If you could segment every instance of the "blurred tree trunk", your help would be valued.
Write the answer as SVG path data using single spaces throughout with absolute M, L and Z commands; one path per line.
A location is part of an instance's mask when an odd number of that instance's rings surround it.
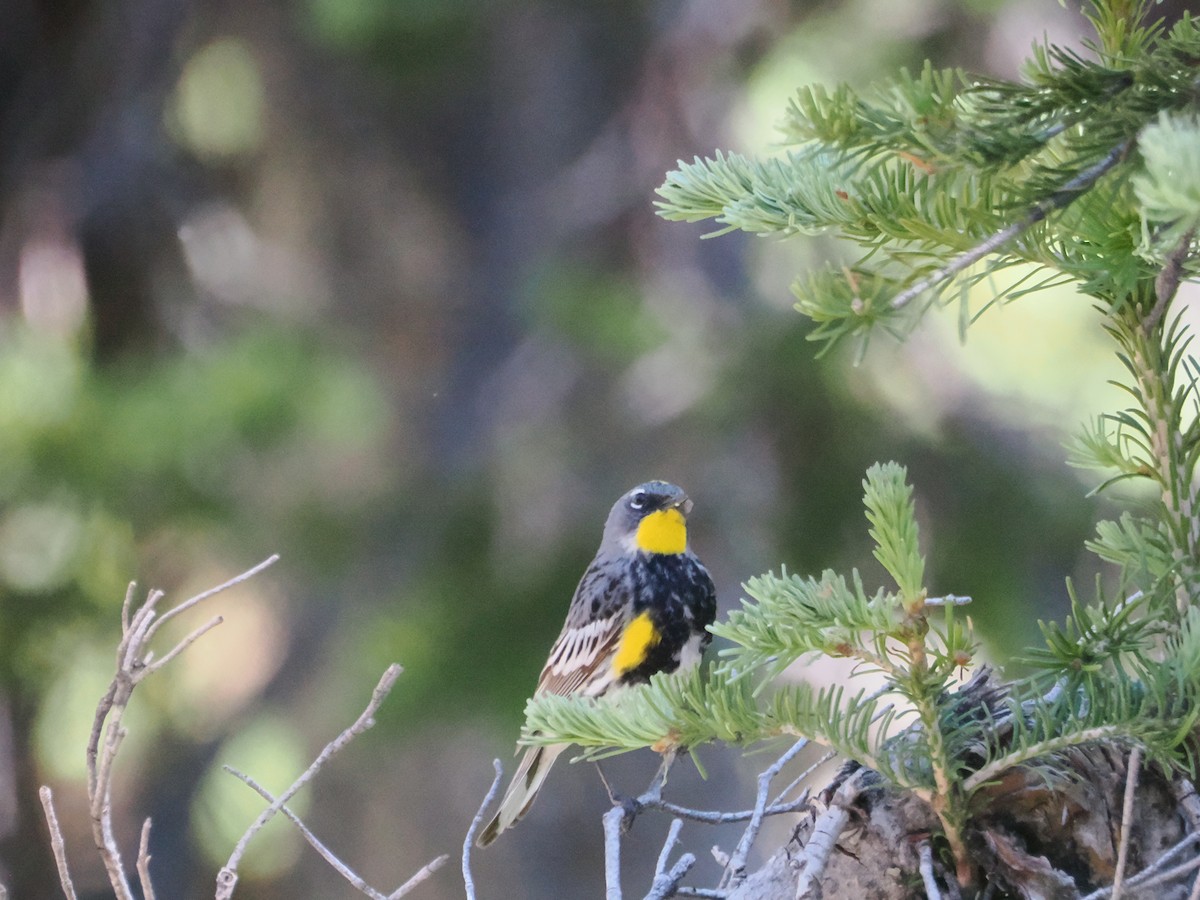
M 5 810 L 1 823 L 5 830 L 0 836 L 0 859 L 6 867 L 3 883 L 12 898 L 49 899 L 47 873 L 55 872 L 55 864 L 39 799 L 41 779 L 37 768 L 32 736 L 37 706 L 33 700 L 18 689 L 7 692 L 6 702 L 0 702 L 0 715 L 7 720 L 0 728 L 8 729 L 7 740 L 0 744 L 0 752 L 9 757 L 0 761 L 10 772 L 12 796 L 0 798 L 10 809 Z

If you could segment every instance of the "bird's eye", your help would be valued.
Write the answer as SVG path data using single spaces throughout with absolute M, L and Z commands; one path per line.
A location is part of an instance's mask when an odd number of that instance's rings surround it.
M 640 510 L 646 505 L 646 493 L 642 491 L 637 491 L 632 496 L 629 502 L 630 507 L 635 510 Z

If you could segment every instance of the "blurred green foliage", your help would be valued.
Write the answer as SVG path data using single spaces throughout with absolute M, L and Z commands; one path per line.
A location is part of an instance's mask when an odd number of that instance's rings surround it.
M 94 622 L 109 636 L 118 625 L 115 614 L 126 583 L 139 572 L 137 535 L 144 540 L 164 527 L 184 533 L 269 536 L 308 549 L 294 565 L 316 569 L 345 556 L 350 535 L 327 527 L 345 498 L 324 491 L 331 483 L 316 476 L 379 454 L 389 415 L 377 388 L 360 366 L 302 332 L 268 327 L 241 331 L 228 342 L 147 366 L 136 360 L 105 370 L 92 366 L 77 343 L 50 338 L 14 324 L 5 331 L 0 384 L 7 477 L 0 486 L 4 511 L 0 524 L 0 572 L 6 600 L 0 607 L 4 679 L 39 682 L 57 662 L 51 653 L 39 652 L 36 638 L 69 621 Z M 285 506 L 269 507 L 259 502 L 289 473 L 296 479 Z M 316 503 L 324 523 L 319 537 L 307 531 L 300 509 Z

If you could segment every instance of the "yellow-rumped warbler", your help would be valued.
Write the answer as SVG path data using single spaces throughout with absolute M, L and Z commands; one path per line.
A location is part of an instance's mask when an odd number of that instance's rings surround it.
M 712 637 L 706 629 L 714 620 L 716 611 L 715 587 L 707 571 L 687 545 L 686 517 L 693 505 L 681 487 L 662 481 L 650 481 L 627 492 L 615 503 L 607 519 L 600 548 L 576 588 L 563 629 L 552 648 L 537 685 L 536 693 L 598 697 L 614 689 L 646 682 L 652 674 L 695 666 Z M 528 747 L 496 813 L 478 838 L 478 846 L 487 846 L 528 811 L 556 758 L 569 744 Z

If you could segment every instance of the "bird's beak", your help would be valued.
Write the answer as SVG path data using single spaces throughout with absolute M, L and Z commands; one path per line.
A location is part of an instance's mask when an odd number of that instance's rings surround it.
M 689 497 L 684 496 L 680 500 L 673 504 L 675 508 L 679 509 L 686 518 L 692 512 L 693 504 Z

